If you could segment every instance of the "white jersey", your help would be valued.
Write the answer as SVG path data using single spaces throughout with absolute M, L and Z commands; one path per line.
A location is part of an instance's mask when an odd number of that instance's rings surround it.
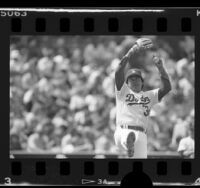
M 150 90 L 145 92 L 142 91 L 138 93 L 133 92 L 128 86 L 125 82 L 124 83 L 120 91 L 117 90 L 116 86 L 115 84 L 116 102 L 116 111 L 117 109 L 116 116 L 116 122 L 117 126 L 122 125 L 122 124 L 140 126 L 146 129 L 148 125 L 148 117 L 152 106 L 158 103 L 158 91 L 159 89 Z
M 188 151 L 194 151 L 194 139 L 192 139 L 189 135 L 188 137 L 182 138 L 180 142 L 179 141 L 178 152 L 187 150 Z

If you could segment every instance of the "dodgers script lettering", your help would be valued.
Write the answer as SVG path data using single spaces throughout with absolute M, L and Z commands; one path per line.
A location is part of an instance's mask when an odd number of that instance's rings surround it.
M 135 94 L 127 94 L 126 96 L 126 100 L 124 101 L 126 101 L 128 106 L 137 105 L 143 105 L 141 106 L 145 109 L 144 116 L 148 116 L 150 112 L 150 107 L 149 109 L 148 104 L 152 101 L 147 97 L 142 96 L 140 97 L 142 98 L 138 99 L 133 95 Z

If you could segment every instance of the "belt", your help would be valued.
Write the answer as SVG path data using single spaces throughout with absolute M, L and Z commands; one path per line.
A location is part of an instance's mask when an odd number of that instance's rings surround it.
M 121 128 L 133 129 L 134 130 L 142 132 L 146 134 L 146 131 L 143 127 L 137 126 L 124 125 L 120 125 Z

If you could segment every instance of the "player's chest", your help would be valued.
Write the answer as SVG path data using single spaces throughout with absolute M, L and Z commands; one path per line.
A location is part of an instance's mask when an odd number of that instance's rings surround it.
M 145 106 L 149 105 L 151 101 L 149 97 L 144 95 L 144 94 L 127 93 L 126 93 L 124 96 L 124 102 L 129 106 L 141 106 L 139 105 Z

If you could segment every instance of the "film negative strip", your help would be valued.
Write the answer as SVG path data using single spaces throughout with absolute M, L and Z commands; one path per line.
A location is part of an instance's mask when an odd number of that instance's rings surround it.
M 197 185 L 200 181 L 200 142 L 198 120 L 199 91 L 198 82 L 198 67 L 200 44 L 200 9 L 190 8 L 144 8 L 112 9 L 108 8 L 82 9 L 74 8 L 70 9 L 64 8 L 49 9 L 37 8 L 0 8 L 0 16 L 1 82 L 2 89 L 1 98 L 3 103 L 1 112 L 2 122 L 0 137 L 1 141 L 0 180 L 1 184 L 46 185 L 120 185 L 125 187 L 129 184 L 150 185 Z M 133 71 L 128 77 L 125 69 L 129 65 Z

